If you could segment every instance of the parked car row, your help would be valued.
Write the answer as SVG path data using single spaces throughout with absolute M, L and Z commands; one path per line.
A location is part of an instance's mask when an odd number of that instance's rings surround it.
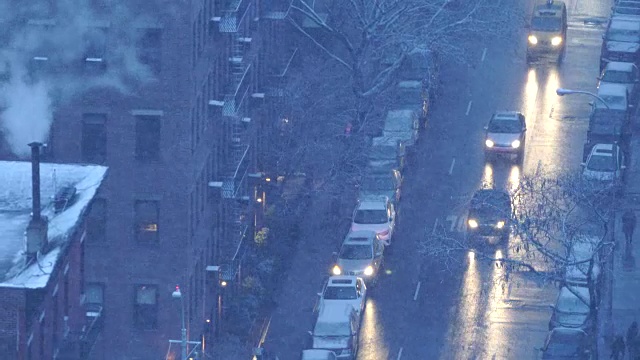
M 634 116 L 639 99 L 640 29 L 640 1 L 630 0 L 619 0 L 612 8 L 612 14 L 603 37 L 600 60 L 600 75 L 597 79 L 597 101 L 592 102 L 586 141 L 583 150 L 582 177 L 589 183 L 593 184 L 594 189 L 606 189 L 610 186 L 619 189 L 622 184 L 630 136 L 630 120 Z M 542 359 L 592 359 L 592 346 L 597 334 L 596 314 L 600 299 L 600 259 L 597 253 L 599 237 L 587 235 L 579 235 L 570 248 L 561 286 L 555 304 L 551 306 L 553 312 L 549 324 L 549 331 L 542 350 Z
M 308 349 L 302 352 L 302 360 L 356 359 L 358 350 L 360 326 L 368 294 L 368 289 L 376 285 L 383 270 L 385 252 L 392 248 L 398 213 L 404 170 L 407 163 L 407 156 L 416 145 L 422 128 L 426 127 L 428 110 L 437 93 L 438 77 L 437 57 L 430 53 L 416 53 L 409 56 L 399 71 L 398 80 L 393 89 L 394 95 L 393 108 L 386 113 L 379 136 L 372 138 L 367 156 L 368 162 L 358 184 L 358 198 L 352 215 L 349 230 L 343 239 L 338 251 L 334 253 L 334 259 L 328 279 L 318 294 L 318 300 L 314 309 L 314 327 L 309 333 L 311 341 Z

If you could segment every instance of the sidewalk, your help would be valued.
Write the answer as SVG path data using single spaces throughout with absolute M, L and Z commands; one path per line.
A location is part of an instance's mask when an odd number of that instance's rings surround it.
M 612 259 L 613 263 L 611 286 L 611 299 L 610 304 L 605 303 L 609 300 L 605 296 L 601 318 L 604 323 L 604 335 L 605 339 L 601 339 L 600 358 L 610 358 L 610 344 L 611 334 L 625 335 L 630 324 L 635 320 L 640 322 L 640 265 L 636 260 L 640 255 L 640 224 L 636 225 L 631 246 L 626 247 L 622 230 L 621 215 L 626 209 L 633 209 L 640 218 L 640 139 L 634 138 L 630 145 L 630 161 L 627 169 L 624 201 L 627 205 L 617 213 L 615 226 L 616 248 Z

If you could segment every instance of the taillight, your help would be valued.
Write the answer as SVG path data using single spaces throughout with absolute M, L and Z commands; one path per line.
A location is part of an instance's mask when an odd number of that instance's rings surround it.
M 381 235 L 385 236 L 389 234 L 389 229 L 387 229 L 381 232 L 379 232 L 379 235 Z

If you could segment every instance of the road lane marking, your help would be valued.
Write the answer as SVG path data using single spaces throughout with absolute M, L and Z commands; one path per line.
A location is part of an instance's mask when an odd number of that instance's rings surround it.
M 472 105 L 472 101 L 469 101 L 466 112 L 467 117 L 468 116 L 470 112 Z
M 451 165 L 449 170 L 448 175 L 452 175 L 452 172 L 455 165 L 456 159 L 457 158 L 453 157 Z
M 487 52 L 487 48 L 484 48 L 481 59 L 481 62 L 484 62 Z
M 453 215 L 449 215 L 451 216 L 447 216 L 446 220 L 451 222 L 450 231 L 452 232 L 454 229 L 457 222 L 457 216 Z
M 421 286 L 421 282 L 419 281 L 417 284 L 417 285 L 414 295 L 413 300 L 416 301 L 418 297 L 419 291 Z
M 402 346 L 399 350 L 397 357 L 397 360 L 400 360 L 402 356 L 403 350 Z
M 434 224 L 432 231 L 432 235 L 435 235 L 437 228 L 439 224 L 439 218 L 436 218 Z

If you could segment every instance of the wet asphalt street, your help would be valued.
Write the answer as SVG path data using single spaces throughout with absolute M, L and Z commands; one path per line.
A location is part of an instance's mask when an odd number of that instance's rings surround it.
M 536 347 L 542 346 L 551 312 L 549 306 L 555 299 L 557 291 L 552 284 L 539 283 L 514 274 L 505 282 L 499 267 L 458 253 L 444 258 L 421 256 L 419 251 L 437 223 L 462 237 L 466 210 L 464 204 L 483 183 L 505 188 L 517 182 L 521 174 L 535 171 L 539 163 L 551 167 L 578 170 L 582 159 L 582 145 L 586 137 L 590 98 L 579 95 L 560 97 L 554 92 L 558 87 L 595 91 L 603 24 L 592 23 L 591 18 L 607 18 L 612 1 L 584 0 L 565 0 L 570 14 L 566 59 L 559 65 L 543 63 L 528 67 L 525 61 L 526 31 L 521 20 L 515 20 L 512 29 L 504 29 L 510 40 L 496 40 L 488 43 L 470 42 L 469 52 L 476 61 L 469 65 L 445 64 L 442 69 L 443 91 L 432 110 L 430 128 L 423 134 L 418 146 L 418 154 L 409 165 L 405 175 L 401 213 L 392 251 L 384 260 L 387 271 L 376 288 L 371 291 L 361 330 L 358 360 L 399 359 L 537 359 Z M 279 305 L 273 316 L 265 345 L 282 360 L 298 359 L 312 325 L 312 309 L 316 295 L 327 273 L 331 253 L 338 245 L 332 242 L 313 242 L 303 249 L 302 259 L 296 260 L 278 301 Z M 517 110 L 523 112 L 527 121 L 526 155 L 522 167 L 506 161 L 492 165 L 485 163 L 483 151 L 484 128 L 492 113 L 498 110 Z M 533 3 L 528 0 L 517 0 L 510 3 L 528 17 Z

